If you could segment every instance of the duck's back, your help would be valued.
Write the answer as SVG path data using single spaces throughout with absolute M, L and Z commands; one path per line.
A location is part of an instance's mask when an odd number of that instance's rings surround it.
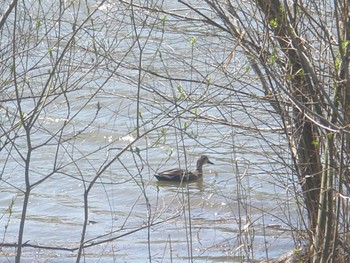
M 187 170 L 181 169 L 173 169 L 165 171 L 155 174 L 155 177 L 160 181 L 191 181 L 197 179 L 198 177 L 195 173 L 186 171 Z

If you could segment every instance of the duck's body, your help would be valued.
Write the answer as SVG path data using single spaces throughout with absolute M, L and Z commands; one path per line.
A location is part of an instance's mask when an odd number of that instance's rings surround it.
M 204 155 L 202 155 L 197 162 L 197 166 L 195 171 L 190 171 L 182 169 L 172 169 L 157 173 L 155 176 L 159 181 L 180 181 L 178 182 L 185 181 L 193 181 L 198 179 L 202 177 L 203 174 L 202 167 L 205 164 L 214 164 L 210 161 L 209 161 L 208 157 Z

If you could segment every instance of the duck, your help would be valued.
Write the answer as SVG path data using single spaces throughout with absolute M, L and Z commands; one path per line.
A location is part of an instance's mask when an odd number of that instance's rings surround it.
M 196 170 L 190 171 L 183 169 L 176 168 L 160 172 L 154 175 L 159 181 L 171 181 L 180 182 L 185 181 L 189 182 L 190 181 L 194 181 L 200 178 L 202 178 L 203 173 L 202 166 L 205 164 L 213 164 L 206 155 L 202 155 L 198 160 L 197 163 Z

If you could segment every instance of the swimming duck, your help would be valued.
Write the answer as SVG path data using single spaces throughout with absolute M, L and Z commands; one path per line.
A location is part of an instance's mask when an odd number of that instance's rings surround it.
M 180 181 L 178 182 L 185 181 L 192 181 L 197 180 L 197 179 L 202 177 L 203 174 L 202 167 L 205 164 L 215 164 L 210 161 L 206 155 L 202 155 L 198 160 L 197 162 L 197 166 L 196 170 L 192 171 L 190 171 L 182 169 L 176 169 L 178 168 L 168 170 L 155 174 L 155 177 L 160 181 Z

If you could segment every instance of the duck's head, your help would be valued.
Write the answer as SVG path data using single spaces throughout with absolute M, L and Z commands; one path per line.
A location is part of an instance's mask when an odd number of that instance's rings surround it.
M 215 164 L 213 163 L 212 163 L 206 155 L 202 155 L 197 162 L 197 167 L 200 166 L 202 166 L 204 164 Z

